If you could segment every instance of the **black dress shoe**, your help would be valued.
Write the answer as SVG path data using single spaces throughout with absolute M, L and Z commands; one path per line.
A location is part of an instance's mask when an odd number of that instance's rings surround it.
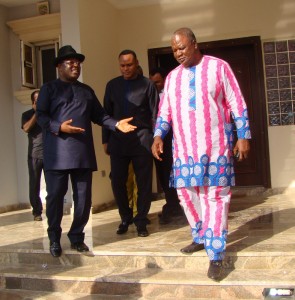
M 34 221 L 42 221 L 42 216 L 40 215 L 34 215 Z
M 77 243 L 72 243 L 71 245 L 71 249 L 77 250 L 79 252 L 87 252 L 89 251 L 89 247 L 83 242 L 75 242 Z
M 160 218 L 159 216 L 159 224 L 164 225 L 168 224 L 172 222 L 172 218 L 166 217 L 164 217 L 163 213 Z
M 208 277 L 208 278 L 212 279 L 216 281 L 219 281 L 222 277 L 222 269 L 223 271 L 222 264 L 222 260 L 211 260 L 210 263 L 207 275 Z
M 204 249 L 204 244 L 198 244 L 194 242 L 191 243 L 191 244 L 179 250 L 184 254 L 191 254 L 193 253 Z
M 169 223 L 173 220 L 171 220 L 171 216 L 168 216 L 167 213 L 159 212 L 158 214 L 159 220 L 159 224 L 164 225 Z
M 141 237 L 147 237 L 149 234 L 147 229 L 146 226 L 141 226 L 137 227 L 138 236 Z
M 172 215 L 174 217 L 183 217 L 184 216 L 184 212 L 182 208 L 180 206 L 180 208 L 173 210 Z
M 53 257 L 60 257 L 62 252 L 62 249 L 60 243 L 56 242 L 52 242 L 50 245 L 50 252 Z
M 129 222 L 127 222 L 123 221 L 119 226 L 116 233 L 119 234 L 123 234 L 127 232 L 128 230 L 128 228 L 131 223 Z

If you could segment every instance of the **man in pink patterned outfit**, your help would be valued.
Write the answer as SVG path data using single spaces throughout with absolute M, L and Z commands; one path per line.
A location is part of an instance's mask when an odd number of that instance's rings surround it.
M 164 94 L 159 105 L 159 109 L 152 148 L 153 156 L 160 160 L 163 152 L 163 139 L 171 127 L 173 131 L 173 175 L 170 183 L 175 187 L 192 231 L 193 243 L 180 250 L 184 253 L 190 253 L 205 249 L 210 260 L 207 277 L 219 281 L 222 277 L 222 260 L 225 256 L 226 242 L 228 230 L 228 212 L 231 195 L 230 189 L 235 183 L 233 164 L 235 154 L 240 161 L 246 158 L 250 149 L 249 140 L 251 136 L 249 126 L 247 108 L 236 79 L 228 63 L 218 58 L 202 55 L 198 47 L 194 33 L 188 28 L 180 28 L 174 32 L 171 42 L 174 57 L 181 64 L 169 73 L 165 83 Z M 233 126 L 230 121 L 231 114 L 237 130 L 238 142 L 233 146 Z

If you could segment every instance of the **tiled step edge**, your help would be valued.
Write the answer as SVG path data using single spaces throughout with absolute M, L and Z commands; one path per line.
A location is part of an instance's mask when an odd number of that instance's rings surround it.
M 293 287 L 295 280 L 295 270 L 225 270 L 225 274 L 224 279 L 219 282 L 212 281 L 207 276 L 207 268 L 201 271 L 177 269 L 179 270 L 164 270 L 157 268 L 152 269 L 148 268 L 137 269 L 133 268 L 102 268 L 99 266 L 86 266 L 73 268 L 68 266 L 53 266 L 41 268 L 36 266 L 28 265 L 21 265 L 17 267 L 15 266 L 0 267 L 1 284 L 1 288 L 12 289 L 37 290 L 42 291 L 97 294 L 122 295 L 153 297 L 161 298 L 170 297 L 174 297 L 180 299 L 186 299 L 192 297 L 201 297 L 211 299 L 215 298 L 226 299 L 261 299 L 261 293 L 264 288 L 269 287 Z
M 75 251 L 64 251 L 63 255 L 59 258 L 52 257 L 49 252 L 33 251 L 22 252 L 19 251 L 15 252 L 0 252 L 0 265 L 13 265 L 22 264 L 42 266 L 65 266 L 76 267 L 94 265 L 98 265 L 103 268 L 114 267 L 152 268 L 158 268 L 168 270 L 175 269 L 202 270 L 207 268 L 209 261 L 205 251 L 201 251 L 192 255 L 187 255 L 171 253 L 159 254 L 155 253 L 146 255 L 146 253 L 141 254 L 137 252 L 133 254 L 127 253 L 115 253 L 99 252 L 84 254 L 79 254 Z M 295 253 L 258 253 L 232 253 L 228 252 L 224 262 L 225 268 L 230 269 L 293 269 L 295 262 Z

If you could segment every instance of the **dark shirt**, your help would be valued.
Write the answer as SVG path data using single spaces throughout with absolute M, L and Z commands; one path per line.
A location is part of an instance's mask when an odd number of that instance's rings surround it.
M 40 159 L 43 159 L 43 154 L 42 133 L 42 129 L 39 125 L 38 123 L 35 123 L 33 127 L 29 130 L 28 135 L 28 157 Z M 30 120 L 33 116 L 35 113 L 35 109 L 31 109 L 26 111 L 22 114 L 21 127 L 23 129 L 24 124 Z
M 113 119 L 107 114 L 98 100 L 94 92 L 89 86 L 78 81 L 74 83 L 65 82 L 59 79 L 46 83 L 42 86 L 39 95 L 37 105 L 37 121 L 44 130 L 43 134 L 44 148 L 44 166 L 45 170 L 58 170 L 82 168 L 89 168 L 93 170 L 97 170 L 97 166 L 94 147 L 91 122 L 101 125 L 107 126 L 108 129 L 115 130 L 115 125 L 117 121 Z M 72 119 L 73 121 L 71 125 L 85 129 L 85 132 L 72 134 L 60 132 L 60 127 L 63 122 Z
M 125 135 L 119 131 L 111 132 L 108 130 L 103 129 L 102 138 L 102 143 L 108 143 L 108 149 L 111 154 L 126 154 L 128 155 L 141 154 L 145 152 L 150 152 L 151 145 L 153 140 L 153 124 L 155 108 L 158 102 L 158 94 L 154 84 L 146 77 L 139 75 L 136 79 L 130 80 L 126 80 L 121 76 L 114 78 L 107 83 L 104 99 L 104 107 L 108 114 L 116 119 L 123 119 L 133 117 L 131 124 L 137 126 L 136 130 Z

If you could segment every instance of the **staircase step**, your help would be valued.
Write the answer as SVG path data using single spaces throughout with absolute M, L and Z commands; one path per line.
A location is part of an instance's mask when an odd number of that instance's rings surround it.
M 202 270 L 174 269 L 168 270 L 164 270 L 160 268 L 119 268 L 103 267 L 99 265 L 88 265 L 79 267 L 66 265 L 62 266 L 54 265 L 44 266 L 29 264 L 22 264 L 18 265 L 9 265 L 0 267 L 1 284 L 1 289 L 19 289 L 36 291 L 77 293 L 98 294 L 130 296 L 136 297 L 143 296 L 149 298 L 165 299 L 168 297 L 174 297 L 180 299 L 197 298 L 202 298 L 211 299 L 215 298 L 224 299 L 261 299 L 261 294 L 264 288 L 269 287 L 277 287 L 279 278 L 279 287 L 290 287 L 294 286 L 295 278 L 295 270 L 291 269 L 272 270 L 268 269 L 253 270 L 239 269 L 234 270 L 230 269 L 225 269 L 223 281 L 217 282 L 213 281 L 207 278 L 207 270 L 208 266 Z
M 149 216 L 152 223 L 149 227 L 151 235 L 145 238 L 138 238 L 136 228 L 133 224 L 124 236 L 117 236 L 115 232 L 119 222 L 117 210 L 113 210 L 91 215 L 91 219 L 85 230 L 85 242 L 92 250 L 86 254 L 81 254 L 71 250 L 66 234 L 71 226 L 71 216 L 66 215 L 63 219 L 63 234 L 61 240 L 63 255 L 59 258 L 53 258 L 49 252 L 46 218 L 43 222 L 33 222 L 30 211 L 0 215 L 2 243 L 0 249 L 0 300 L 7 300 L 42 300 L 118 300 L 166 300 L 197 300 L 236 299 L 243 300 L 263 299 L 262 293 L 265 288 L 294 288 L 295 282 L 295 235 L 294 216 L 295 198 L 288 195 L 273 195 L 267 199 L 267 192 L 259 189 L 248 191 L 244 189 L 235 191 L 230 210 L 229 221 L 230 233 L 228 237 L 226 258 L 224 262 L 224 278 L 218 283 L 207 278 L 209 260 L 204 250 L 190 255 L 183 255 L 179 250 L 191 242 L 190 230 L 186 220 L 164 225 L 158 224 L 158 213 L 162 208 L 164 201 L 154 201 Z
M 14 290 L 0 289 L 0 299 L 3 300 L 37 300 L 35 299 L 42 300 L 98 300 L 122 300 L 122 296 L 118 295 L 91 295 L 82 293 L 76 294 L 65 293 L 59 292 L 52 292 L 34 291 L 18 290 Z M 149 300 L 141 296 L 140 298 L 128 296 L 128 300 Z M 197 300 L 203 300 L 202 298 Z M 165 299 L 168 300 L 170 299 Z
M 164 270 L 179 269 L 184 268 L 188 270 L 202 270 L 208 266 L 208 258 L 205 251 L 201 251 L 190 255 L 185 255 L 173 252 L 169 253 L 133 252 L 135 253 L 117 252 L 108 253 L 104 251 L 96 251 L 85 254 L 79 254 L 75 251 L 69 250 L 64 250 L 63 255 L 59 258 L 52 257 L 48 251 L 40 250 L 21 251 L 0 251 L 0 262 L 2 265 L 29 264 L 44 266 L 78 266 L 98 265 L 103 268 L 114 267 L 153 268 L 160 268 Z M 266 269 L 270 270 L 275 269 L 293 269 L 295 264 L 295 252 L 288 253 L 276 252 L 228 252 L 224 261 L 224 266 L 228 269 Z

